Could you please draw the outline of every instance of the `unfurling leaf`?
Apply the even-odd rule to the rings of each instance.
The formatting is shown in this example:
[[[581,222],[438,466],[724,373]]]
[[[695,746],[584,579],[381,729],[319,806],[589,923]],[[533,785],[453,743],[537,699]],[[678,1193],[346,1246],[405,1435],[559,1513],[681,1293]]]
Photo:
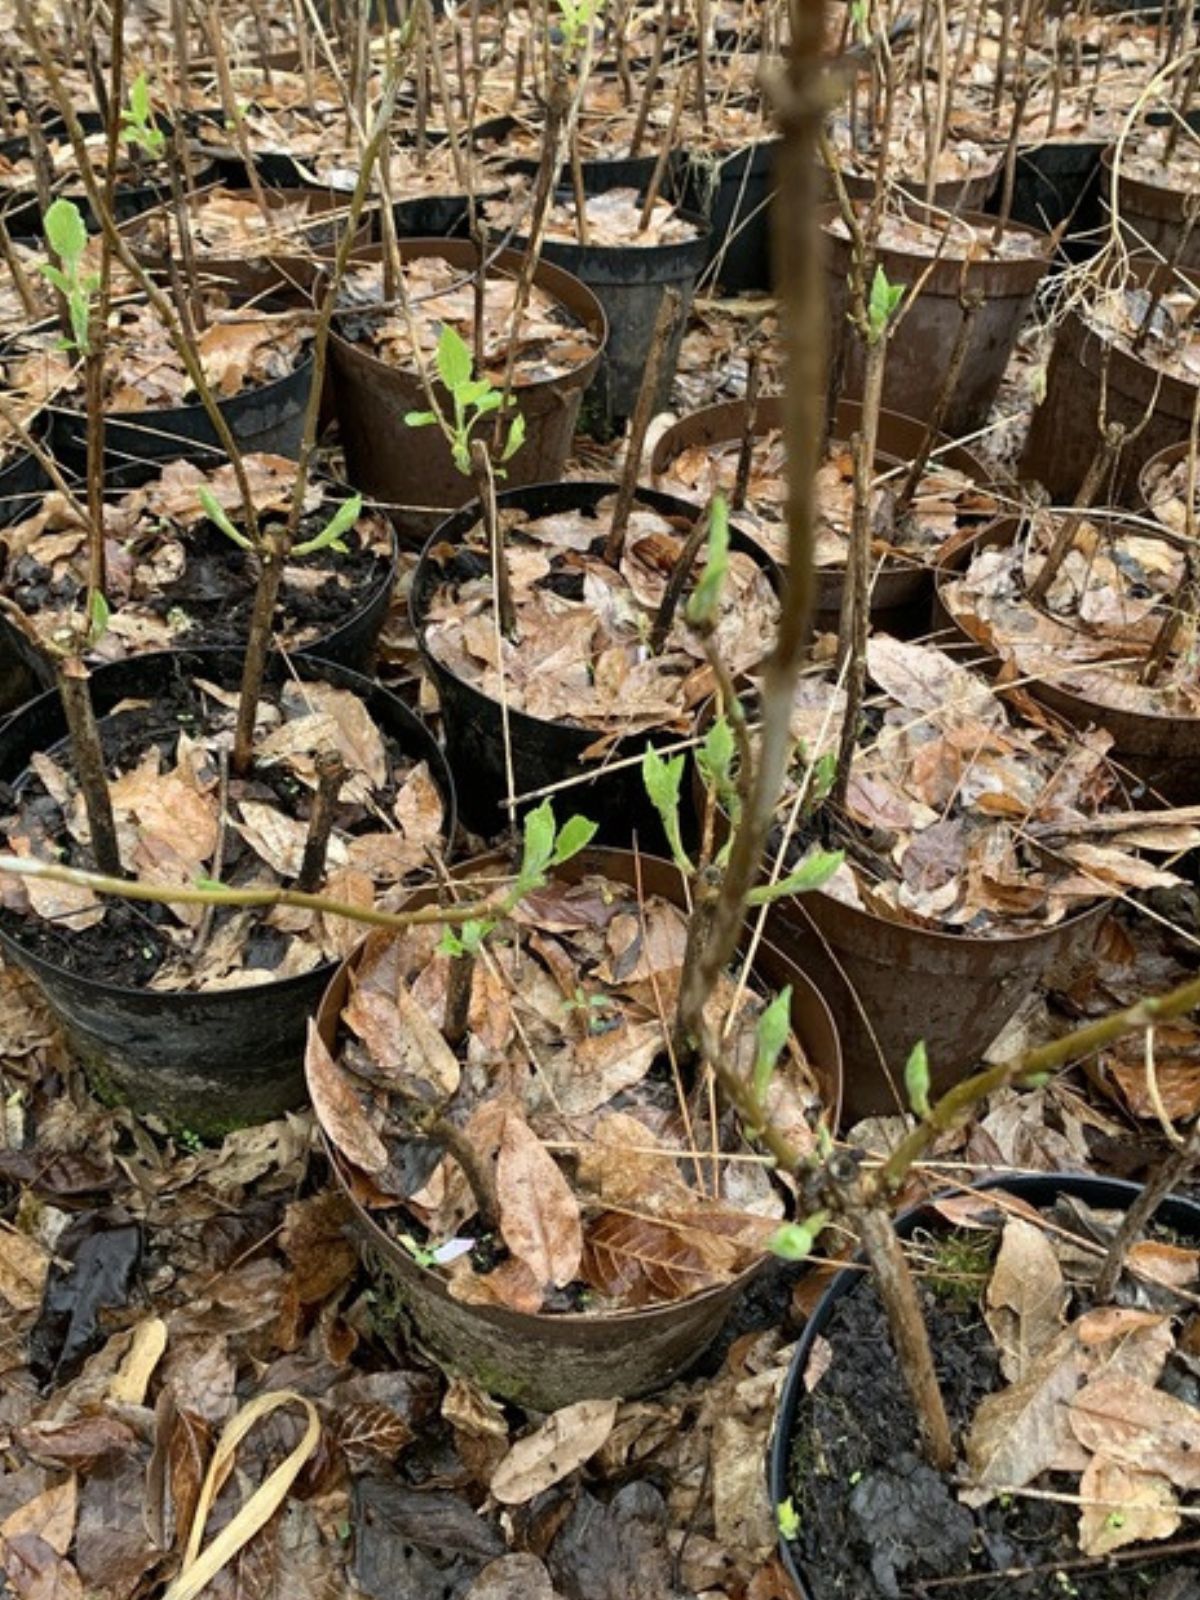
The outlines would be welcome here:
[[[363,496],[357,492],[341,504],[330,521],[322,531],[311,539],[293,547],[292,554],[299,558],[331,546],[343,552],[347,550],[341,536],[356,524],[362,512]]]
[[[824,886],[840,867],[844,859],[844,851],[824,852],[817,851],[802,862],[800,867],[773,885],[763,885],[751,891],[747,898],[748,906],[759,906],[772,903],[781,898],[815,891]]]
[[[43,219],[44,233],[51,250],[61,259],[69,276],[74,276],[74,271],[85,254],[87,246],[87,233],[81,212],[74,202],[58,197],[48,208]]]
[[[472,357],[470,349],[451,324],[443,324],[436,351],[436,364],[442,383],[453,394],[471,381]]]
[[[202,484],[197,491],[199,500],[207,516],[225,535],[242,548],[249,550],[253,548],[251,540],[235,525],[210,489]]]
[[[906,1094],[911,1108],[916,1116],[923,1119],[930,1114],[930,1071],[925,1041],[918,1041],[914,1046],[906,1062],[905,1073]]]
[[[759,1108],[764,1106],[777,1062],[787,1043],[790,1031],[790,1013],[792,990],[790,985],[781,990],[759,1017],[756,1032],[756,1055],[753,1079],[753,1093]]]
[[[683,847],[680,818],[680,800],[685,757],[682,753],[665,761],[649,743],[643,756],[642,777],[647,795],[661,819],[674,861],[681,871],[690,874],[693,870],[691,861]]]
[[[406,412],[404,419],[405,425],[411,428],[419,428],[436,423],[438,419],[436,413],[432,411],[414,411]]]
[[[793,1498],[789,1497],[777,1504],[776,1511],[777,1524],[780,1534],[785,1540],[793,1541],[798,1538],[801,1526],[799,1514],[796,1509]]]
[[[556,827],[552,804],[547,798],[536,808],[527,813],[524,822],[524,845],[519,880],[528,885],[535,885],[550,862],[553,855]]]
[[[588,846],[596,834],[599,825],[580,815],[570,817],[558,832],[550,864],[560,865],[574,857]]]
[[[872,284],[868,309],[869,338],[871,343],[878,343],[885,333],[905,293],[904,285],[891,285],[882,265],[878,264]]]
[[[510,425],[508,436],[501,458],[505,462],[511,459],[523,445],[526,435],[526,425],[524,415],[518,412]],[[481,404],[480,409],[495,409],[494,405]],[[499,396],[497,395],[495,404],[499,405]]]
[[[691,595],[686,610],[688,624],[698,629],[713,627],[716,622],[721,595],[728,570],[729,536],[728,506],[723,496],[717,494],[713,499],[709,519],[708,548],[705,568]]]
[[[105,596],[100,589],[92,589],[89,599],[89,622],[87,640],[89,646],[94,647],[101,641],[108,629],[111,613],[110,607]]]

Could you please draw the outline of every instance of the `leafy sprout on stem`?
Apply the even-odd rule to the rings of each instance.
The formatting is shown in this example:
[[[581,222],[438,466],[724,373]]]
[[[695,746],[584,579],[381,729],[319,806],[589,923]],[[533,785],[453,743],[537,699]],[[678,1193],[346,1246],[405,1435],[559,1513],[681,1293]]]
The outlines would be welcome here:
[[[290,553],[292,557],[304,557],[329,548],[343,554],[349,553],[343,537],[357,522],[363,510],[363,496],[356,493],[343,501],[325,527],[313,537],[293,546]],[[210,489],[202,485],[198,490],[199,501],[209,519],[235,544],[249,551],[255,548],[254,542],[234,523]]]
[[[447,424],[436,411],[410,411],[404,419],[407,426],[417,428],[441,422],[446,429],[455,466],[464,476],[472,474],[471,441],[475,428],[484,417],[499,410],[504,402],[504,394],[485,377],[473,378],[473,360],[470,348],[451,325],[443,324],[436,352],[437,373],[453,404],[453,421]],[[518,410],[510,422],[507,438],[498,459],[502,463],[512,458],[525,442],[525,418]],[[499,477],[505,475],[498,465],[494,470]],[[508,406],[516,402],[509,395]]]
[[[165,135],[157,126],[152,107],[148,82],[144,70],[134,80],[130,87],[128,104],[121,112],[121,136],[128,143],[135,145],[146,154],[156,158],[162,155],[165,144]]]
[[[512,886],[493,914],[487,918],[466,920],[457,930],[446,928],[438,948],[443,953],[454,957],[475,956],[489,935],[529,894],[545,885],[549,868],[565,863],[586,848],[597,831],[597,824],[580,815],[570,817],[561,828],[557,827],[551,802],[546,800],[525,816],[522,859]]]
[[[905,286],[891,284],[882,265],[877,265],[871,288],[867,309],[868,344],[876,345],[887,335],[888,329],[904,297]]]
[[[99,273],[84,273],[83,263],[87,248],[88,235],[79,206],[59,196],[50,206],[42,218],[44,234],[51,251],[58,259],[57,264],[50,261],[39,263],[39,271],[64,296],[70,320],[71,337],[63,339],[63,347],[86,355],[90,353],[89,325],[92,295],[100,285]]]
[[[558,12],[558,27],[564,55],[569,58],[576,56],[581,52],[587,41],[597,15],[603,13],[606,0],[557,0]]]

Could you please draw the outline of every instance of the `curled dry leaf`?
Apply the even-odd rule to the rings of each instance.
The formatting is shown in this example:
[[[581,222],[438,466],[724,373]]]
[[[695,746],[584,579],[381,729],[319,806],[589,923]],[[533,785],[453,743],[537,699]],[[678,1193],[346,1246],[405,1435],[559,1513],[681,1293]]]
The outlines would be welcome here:
[[[539,1283],[565,1287],[578,1273],[583,1244],[579,1205],[556,1162],[519,1114],[510,1110],[505,1120],[496,1167],[496,1191],[500,1214],[500,1230],[508,1248],[517,1259],[524,1262]]]
[[[602,1448],[615,1423],[619,1402],[615,1399],[581,1401],[552,1413],[537,1431],[517,1442],[497,1468],[490,1485],[492,1496],[503,1505],[522,1505],[571,1474]]]
[[[380,1173],[388,1167],[388,1150],[366,1116],[356,1091],[344,1071],[333,1059],[319,1034],[315,1022],[310,1020],[305,1060],[306,1079],[311,1100],[322,1127],[341,1155],[367,1173]]]
[[[1194,1406],[1150,1384],[1123,1375],[1105,1375],[1091,1381],[1074,1396],[1069,1407],[1069,1424],[1076,1439],[1088,1450],[1130,1468],[1162,1475],[1181,1490],[1200,1489],[1200,1414]]]
[[[1007,1222],[987,1291],[987,1321],[1000,1351],[1002,1373],[1011,1383],[1019,1380],[1062,1327],[1068,1292],[1058,1256],[1044,1229],[1015,1217]]]

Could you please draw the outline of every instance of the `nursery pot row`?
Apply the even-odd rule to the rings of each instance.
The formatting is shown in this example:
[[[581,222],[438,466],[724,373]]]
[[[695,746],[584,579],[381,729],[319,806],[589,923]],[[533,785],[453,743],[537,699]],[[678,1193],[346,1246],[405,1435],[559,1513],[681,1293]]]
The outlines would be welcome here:
[[[669,1304],[612,1313],[525,1314],[502,1307],[465,1304],[450,1297],[442,1279],[389,1237],[352,1195],[337,1154],[329,1150],[333,1169],[353,1208],[369,1269],[395,1288],[419,1341],[440,1361],[474,1379],[490,1392],[535,1410],[550,1411],[583,1398],[634,1397],[667,1384],[687,1368],[715,1338],[735,1300],[761,1268],[754,1265],[730,1283]],[[792,961],[764,941],[755,951],[753,972],[773,992],[792,984],[791,1024],[819,1081],[831,1128],[837,1124],[841,1094],[841,1057],[836,1030],[819,990]],[[673,863],[613,850],[590,850],[555,870],[556,877],[573,884],[594,873],[684,906],[684,881]],[[335,1052],[339,1018],[364,949],[362,945],[335,974],[322,1001],[316,1024],[327,1049]],[[472,862],[459,869],[466,875],[487,863]]]
[[[28,949],[10,925],[0,928],[0,949],[39,981],[74,1050],[98,1088],[172,1125],[205,1134],[272,1118],[304,1103],[303,1057],[306,1026],[338,964],[329,961],[300,976],[220,992],[166,993],[124,986],[75,973]],[[292,675],[346,689],[361,697],[378,727],[406,756],[426,762],[443,798],[445,837],[453,836],[455,809],[452,781],[438,745],[427,728],[401,700],[376,683],[336,664],[300,655],[270,658],[267,682],[286,682]],[[129,698],[151,698],[173,677],[202,677],[232,688],[240,681],[241,653],[215,650],[153,654],[101,667],[91,677],[92,698],[99,719]],[[19,791],[32,754],[62,750],[67,725],[56,690],[36,698],[0,730],[0,775]]]

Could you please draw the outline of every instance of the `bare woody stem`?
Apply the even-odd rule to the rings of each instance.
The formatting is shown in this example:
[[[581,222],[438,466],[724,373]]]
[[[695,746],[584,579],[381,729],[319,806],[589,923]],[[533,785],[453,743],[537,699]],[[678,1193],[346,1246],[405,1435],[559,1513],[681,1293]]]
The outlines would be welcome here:
[[[619,560],[638,483],[646,436],[653,413],[666,350],[677,318],[680,302],[678,290],[666,288],[660,301],[651,338],[651,343],[630,427],[622,473],[611,524],[604,548],[604,560],[614,566]]]
[[[898,521],[911,508],[937,442],[943,430],[950,406],[958,388],[977,318],[984,302],[982,292],[972,289],[960,301],[963,313],[942,384],[919,449],[911,463],[895,507],[895,516]]]
[[[497,506],[494,477],[488,448],[483,441],[476,439],[471,443],[470,456],[473,475],[480,501],[483,524],[494,575],[495,600],[500,629],[506,638],[512,639],[516,633],[516,619],[506,545]]]
[[[447,1044],[453,1049],[462,1041],[467,1031],[476,960],[473,954],[466,953],[450,958],[443,1027],[442,1031]]]
[[[72,754],[89,824],[93,855],[101,874],[118,879],[122,872],[114,819],[105,770],[103,751],[90,694],[90,674],[79,659],[69,658],[60,663],[58,675],[59,690],[68,728]]]
[[[324,879],[327,853],[340,791],[348,773],[340,752],[335,749],[327,749],[318,753],[316,760],[317,786],[309,819],[307,835],[300,869],[295,886],[302,892],[311,893],[316,891]]]
[[[761,352],[756,348],[749,351],[748,362],[743,433],[738,456],[734,486],[731,497],[731,511],[737,512],[745,507],[752,465],[758,416],[758,405],[761,382]]]
[[[1167,1155],[1150,1177],[1133,1203],[1126,1212],[1109,1246],[1109,1250],[1095,1283],[1095,1295],[1101,1306],[1111,1302],[1130,1247],[1137,1241],[1153,1218],[1162,1202],[1191,1172],[1200,1157],[1200,1120],[1193,1124],[1185,1143]]]
[[[711,519],[711,505],[708,513],[696,518],[670,573],[649,637],[649,648],[652,655],[661,653],[670,634],[677,608],[698,555],[707,535]]]
[[[1106,477],[1118,458],[1127,438],[1127,432],[1123,424],[1114,422],[1107,425],[1102,441],[1094,457],[1079,491],[1074,510],[1063,517],[1051,547],[1028,590],[1029,599],[1037,604],[1044,600],[1073,545],[1087,510],[1094,505]]]
[[[267,528],[257,542],[256,554],[260,567],[242,672],[234,743],[231,758],[231,769],[234,776],[241,778],[249,773],[253,760],[253,739],[262,682],[272,637],[273,620],[286,558],[287,539],[285,529],[276,524]]]
[[[388,912],[318,894],[283,888],[175,886],[127,880],[112,873],[91,872],[26,857],[0,856],[0,873],[58,883],[91,890],[95,894],[159,904],[252,908],[290,907],[392,930],[421,926],[458,925],[470,920],[505,914],[512,906],[502,895],[474,903],[424,907],[408,912]]]
[[[472,1193],[481,1220],[489,1232],[496,1233],[499,1227],[499,1209],[493,1173],[488,1163],[468,1137],[446,1115],[428,1117],[423,1124],[425,1134],[455,1160],[462,1169]]]
[[[795,685],[804,659],[815,598],[814,562],[815,530],[814,482],[819,461],[825,392],[824,273],[818,217],[824,183],[814,152],[829,90],[822,71],[826,6],[809,0],[791,0],[792,39],[786,79],[777,86],[778,112],[782,130],[775,171],[780,200],[773,212],[775,260],[788,263],[778,285],[779,311],[786,361],[783,426],[788,465],[788,557],[777,637],[763,676],[759,753],[749,798],[734,839],[710,933],[700,958],[684,976],[680,996],[681,1016],[711,1062],[711,1044],[703,1021],[704,1004],[738,945],[747,897],[758,873],[792,747],[790,720]]]

